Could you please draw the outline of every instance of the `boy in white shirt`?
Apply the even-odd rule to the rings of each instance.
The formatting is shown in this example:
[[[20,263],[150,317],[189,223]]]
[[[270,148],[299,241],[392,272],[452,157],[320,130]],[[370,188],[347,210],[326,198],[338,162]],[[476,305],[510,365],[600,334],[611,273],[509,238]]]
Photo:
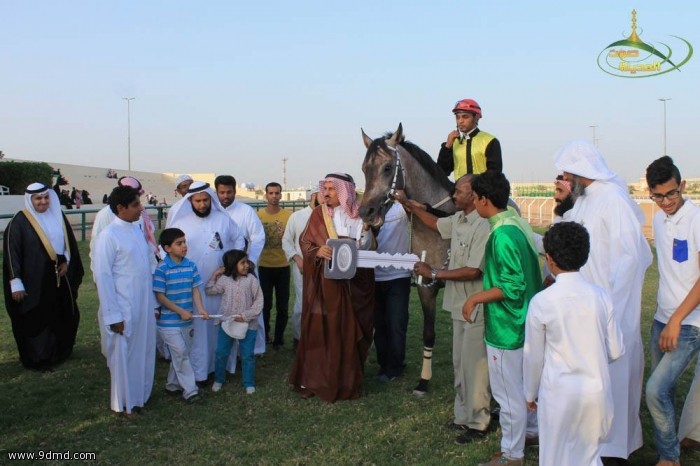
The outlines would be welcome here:
[[[658,466],[679,466],[680,446],[675,423],[674,396],[676,383],[691,361],[700,350],[700,209],[681,195],[686,185],[671,157],[665,156],[649,164],[646,174],[650,197],[661,209],[655,216],[653,222],[659,272],[659,282],[656,311],[651,331],[651,373],[646,386],[646,400],[653,422],[655,443],[659,457]]]
[[[612,314],[612,301],[605,290],[588,282],[578,271],[588,260],[590,245],[588,232],[582,225],[571,222],[562,222],[553,225],[544,237],[545,259],[556,280],[554,284],[533,297],[530,302],[527,316],[524,352],[524,376],[525,394],[529,411],[538,411],[540,465],[600,465],[601,442],[607,434],[612,423],[613,403],[608,362],[619,358],[623,353],[622,335]]]

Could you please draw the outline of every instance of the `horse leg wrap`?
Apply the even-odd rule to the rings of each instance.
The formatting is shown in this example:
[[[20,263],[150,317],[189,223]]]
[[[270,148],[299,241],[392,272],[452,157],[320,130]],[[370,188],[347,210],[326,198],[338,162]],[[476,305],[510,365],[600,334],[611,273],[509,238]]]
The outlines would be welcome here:
[[[432,354],[433,348],[424,347],[423,354],[423,362],[421,374],[421,379],[427,380],[431,380],[432,376]]]

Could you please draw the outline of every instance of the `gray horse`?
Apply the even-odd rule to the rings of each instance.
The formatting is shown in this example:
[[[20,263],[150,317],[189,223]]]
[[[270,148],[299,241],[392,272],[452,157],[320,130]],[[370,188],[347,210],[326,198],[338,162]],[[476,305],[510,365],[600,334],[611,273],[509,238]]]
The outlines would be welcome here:
[[[455,208],[451,196],[455,186],[428,154],[417,146],[404,139],[402,125],[399,123],[398,129],[392,134],[373,140],[362,131],[363,140],[367,150],[362,167],[365,178],[365,191],[360,204],[360,214],[365,222],[375,227],[382,226],[386,213],[393,203],[392,191],[403,188],[409,198],[432,206],[448,214],[455,213]],[[421,378],[413,393],[419,396],[425,394],[432,375],[431,357],[435,339],[435,315],[438,286],[419,286],[418,290],[423,312],[423,338],[424,346]],[[420,257],[422,251],[426,252],[426,262],[433,264],[446,264],[449,242],[441,239],[437,233],[429,229],[419,221],[411,219],[411,250]]]

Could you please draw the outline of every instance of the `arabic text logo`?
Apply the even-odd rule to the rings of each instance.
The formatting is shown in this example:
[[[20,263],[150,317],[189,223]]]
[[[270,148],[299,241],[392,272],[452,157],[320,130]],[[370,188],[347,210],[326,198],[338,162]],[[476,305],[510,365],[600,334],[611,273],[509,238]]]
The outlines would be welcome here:
[[[692,45],[686,40],[678,36],[672,35],[675,50],[681,50],[683,54],[680,60],[676,57],[672,60],[673,51],[670,45],[664,42],[647,43],[642,40],[637,32],[637,11],[632,9],[632,19],[631,34],[625,39],[611,43],[600,52],[597,61],[599,67],[605,72],[614,76],[626,78],[639,78],[656,76],[674,71],[680,72],[680,68],[689,61],[693,53]]]

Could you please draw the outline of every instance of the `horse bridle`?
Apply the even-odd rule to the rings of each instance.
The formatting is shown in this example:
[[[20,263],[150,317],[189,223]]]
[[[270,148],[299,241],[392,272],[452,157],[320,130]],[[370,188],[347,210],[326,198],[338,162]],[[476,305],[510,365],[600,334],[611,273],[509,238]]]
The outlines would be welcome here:
[[[394,200],[396,191],[405,189],[405,171],[401,162],[400,152],[397,147],[392,147],[387,144],[385,144],[388,149],[393,152],[395,159],[394,170],[394,174],[390,189],[386,194],[386,198],[383,204],[388,204]],[[434,208],[438,208],[450,200],[451,196],[449,195],[430,207]]]
[[[383,204],[388,204],[394,200],[396,191],[405,189],[405,178],[404,169],[401,163],[400,154],[398,148],[392,147],[386,144],[386,147],[393,152],[395,160],[394,169],[394,175],[392,181],[391,186],[386,195],[386,199]]]

